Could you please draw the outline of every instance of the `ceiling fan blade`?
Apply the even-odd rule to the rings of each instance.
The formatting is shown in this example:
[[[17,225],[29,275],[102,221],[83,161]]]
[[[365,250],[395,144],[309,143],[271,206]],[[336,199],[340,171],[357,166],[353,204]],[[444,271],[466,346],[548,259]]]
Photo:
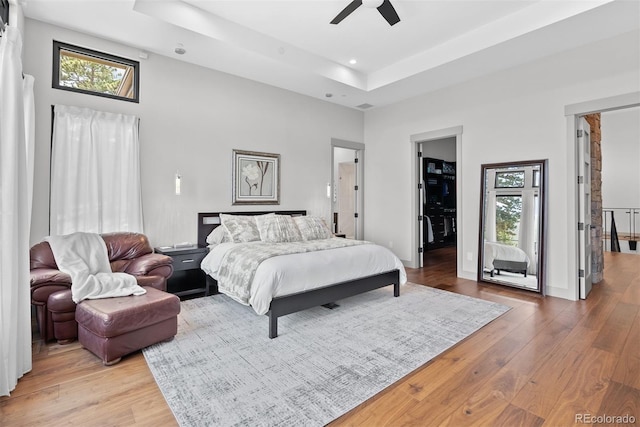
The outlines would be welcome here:
[[[392,26],[399,22],[400,19],[395,9],[389,0],[384,0],[384,2],[377,8],[380,13],[391,26]]]
[[[354,0],[342,10],[330,23],[333,24],[337,24],[339,23],[359,7],[362,5],[362,0]]]

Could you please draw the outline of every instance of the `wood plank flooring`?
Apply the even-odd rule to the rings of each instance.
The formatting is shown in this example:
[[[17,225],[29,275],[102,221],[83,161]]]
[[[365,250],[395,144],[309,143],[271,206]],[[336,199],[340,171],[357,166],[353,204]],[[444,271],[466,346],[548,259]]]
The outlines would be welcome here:
[[[595,285],[588,300],[573,302],[455,278],[455,248],[445,248],[427,253],[424,269],[407,269],[410,281],[511,306],[512,310],[449,350],[335,421],[329,426],[424,426],[439,425],[462,426],[564,426],[581,424],[576,417],[582,415],[635,416],[635,423],[617,425],[640,425],[640,259],[635,255],[605,252],[605,281]],[[131,355],[115,366],[105,368],[97,358],[76,343],[64,346],[42,343],[35,334],[33,345],[33,370],[22,378],[10,397],[0,397],[0,426],[80,425],[87,426],[170,426],[177,425],[140,352]]]

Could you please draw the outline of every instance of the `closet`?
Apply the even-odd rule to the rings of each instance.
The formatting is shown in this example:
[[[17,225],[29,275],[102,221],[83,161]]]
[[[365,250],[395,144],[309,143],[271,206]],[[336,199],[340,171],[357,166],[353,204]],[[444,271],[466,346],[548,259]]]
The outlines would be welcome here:
[[[423,212],[425,216],[424,229],[425,251],[448,246],[456,246],[456,163],[434,158],[424,157],[423,162],[424,186],[425,192]]]

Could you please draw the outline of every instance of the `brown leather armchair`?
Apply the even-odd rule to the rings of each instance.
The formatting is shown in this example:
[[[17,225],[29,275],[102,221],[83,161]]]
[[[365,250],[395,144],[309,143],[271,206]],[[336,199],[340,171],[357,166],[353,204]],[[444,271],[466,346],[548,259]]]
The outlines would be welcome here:
[[[36,318],[41,337],[45,342],[54,339],[63,344],[71,342],[77,338],[77,324],[75,318],[76,305],[71,299],[71,280],[70,276],[58,270],[54,257],[48,242],[44,241],[33,246],[30,251],[30,273],[31,301],[36,310]],[[138,233],[119,233],[103,234],[102,237],[105,242],[112,271],[128,273],[135,276],[140,287],[146,285],[166,292],[166,280],[173,274],[172,257],[154,253],[146,236]]]

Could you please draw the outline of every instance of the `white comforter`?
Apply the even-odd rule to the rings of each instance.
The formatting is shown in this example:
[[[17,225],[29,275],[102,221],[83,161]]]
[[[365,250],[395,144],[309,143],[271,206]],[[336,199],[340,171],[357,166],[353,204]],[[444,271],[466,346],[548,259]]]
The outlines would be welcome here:
[[[485,268],[490,270],[494,268],[493,263],[494,259],[509,261],[526,262],[528,267],[530,260],[526,253],[521,249],[516,247],[494,242],[484,241],[484,260]]]
[[[400,271],[400,284],[406,283],[406,273],[402,262],[389,249],[373,244],[361,245],[311,252],[283,255],[270,258],[262,262],[257,269],[253,281],[249,303],[258,314],[264,314],[268,312],[272,298],[308,290],[389,271],[396,269]],[[236,243],[223,243],[213,247],[201,263],[202,270],[217,280],[220,266],[227,251],[233,247]]]

